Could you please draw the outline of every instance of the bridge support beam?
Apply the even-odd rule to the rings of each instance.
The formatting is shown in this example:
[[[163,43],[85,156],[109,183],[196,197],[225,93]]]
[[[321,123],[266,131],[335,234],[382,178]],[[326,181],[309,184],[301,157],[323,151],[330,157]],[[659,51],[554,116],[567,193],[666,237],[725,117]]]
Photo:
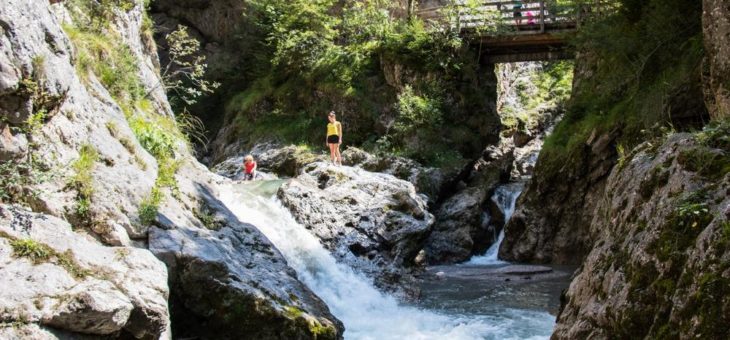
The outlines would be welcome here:
[[[576,54],[571,51],[563,50],[556,50],[552,51],[530,52],[515,52],[507,54],[491,54],[487,51],[483,53],[480,59],[482,64],[510,63],[513,62],[544,61],[574,59]]]

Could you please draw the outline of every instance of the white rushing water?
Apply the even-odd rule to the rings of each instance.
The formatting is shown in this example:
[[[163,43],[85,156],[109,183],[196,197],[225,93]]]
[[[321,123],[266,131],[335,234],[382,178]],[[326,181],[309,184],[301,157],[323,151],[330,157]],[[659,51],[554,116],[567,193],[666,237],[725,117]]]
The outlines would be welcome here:
[[[505,225],[514,213],[516,201],[523,189],[523,183],[515,182],[500,186],[496,189],[491,199],[500,207],[504,214]],[[498,259],[499,248],[504,238],[504,228],[502,228],[496,241],[489,248],[484,255],[472,257],[469,261],[464,264],[469,265],[497,265],[506,264],[507,262]]]
[[[366,340],[373,339],[407,339],[411,340],[426,339],[448,339],[452,340],[481,339],[546,339],[551,334],[555,318],[546,312],[505,309],[497,315],[449,315],[402,305],[393,298],[383,294],[374,288],[372,281],[343,264],[337,263],[333,256],[320,244],[319,240],[294,220],[293,216],[272,195],[279,183],[273,182],[250,185],[236,185],[224,188],[220,198],[240,220],[254,225],[270,239],[286,258],[290,266],[296,270],[301,280],[326,302],[333,314],[345,324],[345,339]]]

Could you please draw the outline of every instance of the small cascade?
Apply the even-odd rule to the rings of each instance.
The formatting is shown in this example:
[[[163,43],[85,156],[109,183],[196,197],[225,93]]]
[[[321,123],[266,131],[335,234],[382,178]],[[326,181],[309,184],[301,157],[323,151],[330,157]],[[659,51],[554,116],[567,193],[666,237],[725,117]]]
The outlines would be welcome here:
[[[423,309],[398,303],[394,298],[379,292],[368,278],[339,263],[335,259],[305,227],[296,222],[287,209],[274,197],[272,187],[281,183],[272,182],[253,185],[239,184],[225,187],[221,194],[221,199],[241,221],[251,223],[258,227],[283,254],[291,267],[296,270],[300,279],[328,304],[332,313],[345,324],[345,339],[453,339],[546,339],[551,333],[555,318],[546,312],[508,308],[499,308],[492,314],[449,313]]]
[[[491,199],[495,202],[504,214],[505,226],[514,212],[516,202],[524,187],[524,183],[520,182],[513,182],[498,187],[495,191]],[[502,228],[496,241],[489,248],[484,255],[472,257],[472,259],[464,264],[471,265],[495,265],[506,264],[506,262],[499,260],[498,257],[499,248],[504,238],[504,228]]]

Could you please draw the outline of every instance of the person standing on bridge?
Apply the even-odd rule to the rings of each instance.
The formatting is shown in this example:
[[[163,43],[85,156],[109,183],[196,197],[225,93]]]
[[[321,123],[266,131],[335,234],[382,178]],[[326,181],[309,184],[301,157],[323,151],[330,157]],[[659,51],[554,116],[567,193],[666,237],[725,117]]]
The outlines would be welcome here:
[[[522,22],[521,17],[522,19],[522,9],[523,5],[521,1],[519,0],[514,1],[513,9],[515,21],[515,24],[518,30]]]
[[[342,160],[340,152],[340,147],[342,140],[342,127],[341,123],[336,120],[336,115],[334,111],[331,111],[328,115],[327,133],[326,142],[330,150],[331,156],[331,160],[334,165],[342,166]]]

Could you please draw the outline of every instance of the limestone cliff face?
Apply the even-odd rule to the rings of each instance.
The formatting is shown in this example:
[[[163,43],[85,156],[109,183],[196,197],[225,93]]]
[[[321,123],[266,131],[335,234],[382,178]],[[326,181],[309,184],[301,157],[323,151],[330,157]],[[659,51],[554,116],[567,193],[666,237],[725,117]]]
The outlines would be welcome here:
[[[682,338],[723,339],[727,337],[727,325],[730,320],[730,179],[730,148],[726,127],[712,128],[696,135],[682,134],[671,135],[660,147],[651,146],[655,141],[640,146],[631,160],[614,169],[606,181],[605,194],[598,199],[591,223],[596,241],[566,293],[553,339],[603,338]]]
[[[3,323],[17,323],[19,327],[3,329],[3,337],[23,337],[54,338],[67,332],[96,335],[126,334],[139,338],[163,338],[169,336],[167,273],[165,266],[146,250],[131,248],[132,240],[147,239],[135,214],[142,196],[152,186],[157,168],[153,157],[142,151],[139,143],[130,141],[129,149],[139,150],[138,160],[151,165],[143,171],[137,164],[134,157],[106,127],[113,123],[119,136],[132,136],[121,110],[96,78],[84,84],[75,69],[76,51],[60,25],[70,18],[65,7],[42,2],[18,0],[6,2],[0,8],[1,35],[0,50],[0,105],[2,140],[0,151],[3,172],[3,201],[8,204],[17,196],[25,196],[26,208],[3,204],[0,225],[0,239],[3,257],[2,276],[3,312],[0,319]],[[94,145],[101,163],[88,180],[98,193],[86,214],[96,222],[86,228],[78,224],[74,227],[67,222],[78,222],[76,195],[68,184],[73,174],[70,164],[79,158],[82,145]],[[140,5],[117,16],[114,26],[124,32],[139,68],[138,78],[143,85],[151,89],[159,82],[154,67],[154,55],[145,52],[139,31],[142,15]],[[34,170],[46,174],[31,187],[21,184],[35,173],[18,173],[20,168],[6,167],[21,159],[32,159]],[[171,114],[163,91],[151,91],[152,105],[163,115]]]
[[[225,180],[214,175],[194,159],[186,145],[176,145],[175,156],[179,169],[174,176],[175,188],[160,188],[160,208],[150,222],[140,217],[162,167],[139,141],[125,116],[137,113],[134,107],[123,108],[118,101],[129,93],[115,93],[91,72],[78,65],[85,57],[64,28],[73,23],[73,3],[21,0],[6,0],[0,8],[0,165],[3,171],[0,181],[0,319],[0,338],[77,338],[83,335],[148,339],[170,338],[172,332],[205,338],[241,338],[241,331],[273,338],[340,338],[344,328],[319,298],[300,282],[279,251],[254,226],[239,221],[216,197]],[[142,31],[144,11],[143,0],[114,9],[108,34],[115,37],[119,49],[128,47],[140,86],[147,95],[149,115],[171,117],[172,113],[159,79],[156,47]],[[81,203],[78,192],[81,179],[88,190],[88,200]],[[241,267],[240,259],[245,257],[256,270]],[[232,300],[248,308],[230,309]],[[86,157],[86,167],[82,170],[79,159]],[[301,312],[292,315],[292,307]]]

